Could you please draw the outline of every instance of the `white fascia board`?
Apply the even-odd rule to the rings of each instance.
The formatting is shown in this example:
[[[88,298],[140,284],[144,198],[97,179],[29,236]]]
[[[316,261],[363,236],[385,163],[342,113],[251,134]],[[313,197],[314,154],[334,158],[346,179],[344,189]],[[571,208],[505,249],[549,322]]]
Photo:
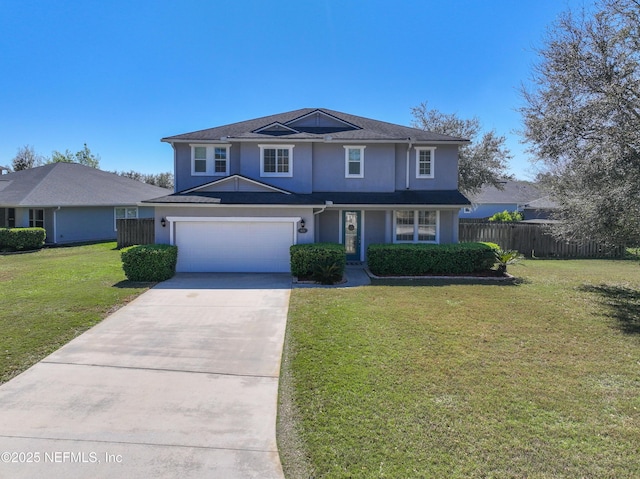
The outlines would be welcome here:
[[[288,217],[272,217],[268,216],[262,217],[210,217],[176,216],[167,216],[166,220],[170,222],[262,222],[273,223],[275,222],[286,223],[290,222],[295,223],[299,222],[302,218],[298,216]]]
[[[314,204],[292,204],[288,205],[250,204],[231,204],[209,203],[143,203],[143,206],[150,206],[166,208],[191,208],[195,207],[206,208],[206,207],[213,208],[276,208],[291,209],[322,208],[326,206],[324,203]]]
[[[281,137],[272,139],[270,138],[241,138],[227,137],[224,141],[218,140],[209,140],[189,139],[165,141],[172,144],[174,143],[207,144],[220,144],[232,142],[236,142],[257,143],[255,142],[282,144],[283,142],[294,143],[310,143],[317,142],[347,144],[370,144],[374,143],[385,144],[411,144],[415,146],[446,145],[460,145],[469,144],[470,140],[458,141],[433,140],[435,141],[420,140],[417,145],[415,140],[411,141],[401,138],[379,139],[345,139],[333,137],[330,141],[323,137],[319,138],[285,138]]]
[[[422,208],[435,209],[450,209],[454,210],[463,208],[468,206],[470,204],[456,205],[447,205],[425,204],[351,204],[343,204],[335,203],[331,205],[322,205],[329,209],[373,209],[379,210],[394,209],[402,209],[413,210]]]

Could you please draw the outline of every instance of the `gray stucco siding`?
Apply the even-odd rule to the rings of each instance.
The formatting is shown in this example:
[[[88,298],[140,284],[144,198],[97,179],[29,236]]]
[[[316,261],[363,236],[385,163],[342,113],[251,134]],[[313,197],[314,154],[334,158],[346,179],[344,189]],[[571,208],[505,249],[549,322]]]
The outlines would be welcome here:
[[[293,145],[292,177],[261,176],[260,147],[268,142],[241,142],[231,143],[229,159],[229,174],[240,174],[295,193],[309,193],[317,191],[389,192],[406,189],[407,173],[407,144],[389,144],[365,143],[355,145],[339,142],[290,142],[284,141],[278,144]],[[435,145],[434,168],[434,179],[416,178],[416,150],[414,144],[409,151],[409,188],[413,190],[444,190],[457,188],[458,148],[454,145]],[[175,179],[176,191],[182,191],[220,179],[220,175],[191,175],[191,148],[189,143],[175,143]],[[364,178],[348,178],[345,174],[345,146],[365,146],[364,155]]]
[[[75,207],[45,208],[45,227],[47,235],[46,243],[67,243],[89,241],[114,240],[118,237],[115,228],[115,206],[106,206],[104,207]],[[154,218],[154,207],[138,207],[138,218]]]
[[[444,190],[457,189],[458,171],[458,148],[454,145],[435,145],[421,144],[419,145],[413,145],[409,151],[409,188],[413,190]],[[431,146],[435,147],[433,166],[434,170],[434,178],[417,178],[416,169],[416,147],[427,147]],[[407,148],[407,144],[396,144],[396,151],[395,178],[395,188],[399,190],[406,189],[407,170],[406,164]]]
[[[312,175],[312,154],[313,152],[311,143],[298,143],[283,141],[277,145],[293,145],[292,157],[290,165],[292,173],[292,177],[284,176],[261,176],[260,145],[267,145],[271,143],[250,142],[239,144],[241,159],[239,174],[295,193],[311,193]]]
[[[340,191],[363,192],[395,192],[395,147],[391,144],[368,144],[364,143],[356,145],[336,142],[327,143],[315,143],[313,147],[313,191]],[[345,146],[367,146],[364,150],[364,178],[348,178],[345,174]]]
[[[187,143],[175,143],[175,175],[174,179],[175,185],[175,191],[182,191],[202,185],[206,184],[224,177],[224,175],[192,175],[191,154],[191,146]],[[229,150],[229,174],[236,174],[240,173],[240,168],[241,148],[239,143],[231,143]],[[197,145],[197,142],[192,143]]]
[[[181,191],[204,183],[203,177],[192,177],[191,172],[191,147],[187,144],[177,143],[174,144],[175,166],[174,178],[176,191]]]
[[[385,243],[387,242],[387,223],[386,219],[388,214],[386,211],[378,211],[372,210],[364,212],[364,234],[362,244],[366,255],[366,249],[370,244]]]
[[[341,218],[339,210],[326,210],[317,216],[318,233],[316,238],[316,242],[323,242],[340,243],[341,239],[339,235]]]
[[[47,230],[48,241],[58,243],[65,243],[87,241],[110,240],[115,240],[117,235],[114,226],[115,217],[114,214],[114,207],[79,207],[75,208],[63,208],[54,211],[55,215],[55,228],[56,234],[55,238],[49,236],[49,226]]]
[[[439,243],[442,244],[458,243],[458,210],[440,210],[439,219],[440,222],[439,227]]]
[[[255,217],[299,217],[305,220],[306,233],[297,233],[297,240],[298,244],[309,243],[313,243],[315,236],[315,226],[313,218],[313,209],[300,207],[284,208],[254,208],[250,207],[244,208],[222,207],[155,207],[155,233],[156,243],[166,244],[170,244],[170,225],[168,221],[166,226],[162,228],[161,221],[162,218],[173,217],[206,218]]]

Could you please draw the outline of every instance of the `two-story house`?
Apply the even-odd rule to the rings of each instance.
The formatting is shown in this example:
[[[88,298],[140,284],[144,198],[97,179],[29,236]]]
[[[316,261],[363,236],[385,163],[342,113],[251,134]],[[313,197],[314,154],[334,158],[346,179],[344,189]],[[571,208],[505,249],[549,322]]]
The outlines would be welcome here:
[[[344,243],[350,261],[365,261],[367,245],[375,243],[454,243],[458,241],[458,212],[470,203],[458,190],[458,147],[466,140],[325,109],[307,108],[161,139],[173,146],[176,193],[145,202],[156,207],[156,242],[178,245],[178,272],[289,272],[289,247],[294,244],[320,242]]]

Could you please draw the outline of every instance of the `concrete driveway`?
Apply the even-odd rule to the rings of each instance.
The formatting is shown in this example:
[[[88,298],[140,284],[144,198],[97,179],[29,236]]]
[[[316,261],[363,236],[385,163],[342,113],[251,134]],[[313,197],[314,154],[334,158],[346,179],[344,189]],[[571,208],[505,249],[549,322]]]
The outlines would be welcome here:
[[[275,437],[279,369],[291,286],[290,275],[180,274],[145,293],[27,371],[0,387],[0,477],[23,478],[199,478],[283,478]]]

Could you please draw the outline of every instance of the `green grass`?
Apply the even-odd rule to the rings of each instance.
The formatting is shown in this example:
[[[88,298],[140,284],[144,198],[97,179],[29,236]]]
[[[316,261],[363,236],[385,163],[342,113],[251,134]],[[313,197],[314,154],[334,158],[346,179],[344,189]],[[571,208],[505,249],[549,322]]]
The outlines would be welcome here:
[[[89,245],[46,249],[31,253],[0,255],[0,292],[1,302],[0,323],[0,382],[4,382],[15,376],[103,319],[109,311],[128,301],[148,288],[149,284],[127,282],[121,266],[120,255],[115,243],[101,243]]]
[[[573,261],[528,260],[508,269],[521,280],[512,285],[449,283],[441,281],[386,282],[360,289],[298,289],[293,291],[282,369],[278,431],[281,457],[288,478],[640,478],[640,267],[636,261],[591,260]]]

